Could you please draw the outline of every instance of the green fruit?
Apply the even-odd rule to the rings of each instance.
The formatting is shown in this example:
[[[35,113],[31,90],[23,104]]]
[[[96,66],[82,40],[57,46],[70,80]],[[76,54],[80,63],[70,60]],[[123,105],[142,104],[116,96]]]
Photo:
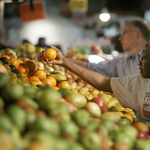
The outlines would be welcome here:
[[[62,103],[59,103],[56,108],[50,111],[50,115],[58,115],[64,113],[69,113],[69,109],[67,105]]]
[[[100,123],[93,120],[89,120],[89,121],[86,128],[89,130],[93,131],[97,130],[100,125]]]
[[[86,149],[87,150],[96,150],[100,147],[101,143],[101,138],[98,133],[90,131],[89,131],[87,132],[86,132],[81,135],[80,136],[80,140],[81,144],[83,144]]]
[[[64,97],[65,100],[71,103],[76,107],[79,108],[83,108],[87,102],[87,99],[82,95],[78,93],[71,93],[69,94],[68,94],[65,96]]]
[[[86,149],[82,146],[84,145],[79,144],[81,143],[73,142],[69,141],[70,149],[73,150],[84,150]]]
[[[71,116],[72,120],[76,122],[78,126],[79,125],[81,127],[86,127],[87,126],[90,119],[90,115],[88,111],[83,109],[79,109],[79,110],[72,113]]]
[[[128,135],[128,134],[121,132],[118,130],[115,135],[114,141],[117,142],[125,143],[126,144],[131,148],[133,148],[134,144],[134,139],[131,139],[133,138]]]
[[[60,82],[64,80],[68,80],[67,79],[66,75],[60,74],[52,74],[51,76],[55,78],[57,82]]]
[[[39,104],[34,100],[31,98],[27,96],[24,96],[19,99],[19,100],[23,100],[24,101],[29,105],[35,108],[36,109],[40,108],[39,107]]]
[[[31,86],[29,83],[30,86],[24,86],[24,95],[29,97],[32,98],[36,98],[36,96],[37,90],[33,87],[35,86]]]
[[[149,150],[150,148],[150,139],[144,140],[146,139],[137,139],[135,142],[135,147],[134,145],[135,149],[140,150]]]
[[[75,139],[79,138],[78,137],[79,128],[74,122],[70,120],[71,121],[62,121],[59,123],[62,134],[65,134],[70,136]]]
[[[17,71],[13,73],[16,73],[17,77],[17,78],[23,75],[19,72]]]
[[[70,146],[68,141],[67,140],[62,138],[58,138],[57,140],[57,144],[55,146],[55,150],[69,150]],[[77,149],[76,148],[76,150],[77,150]]]
[[[50,150],[54,150],[55,149],[55,145],[58,143],[55,143],[55,139],[53,135],[52,137],[51,133],[50,135],[49,132],[43,131],[29,131],[31,132],[26,132],[25,136],[24,134],[24,139],[28,144],[32,141],[35,140],[33,141],[37,141],[41,143]]]
[[[115,128],[115,123],[113,121],[106,119],[102,121],[101,124],[102,125],[106,127],[109,133],[111,133]]]
[[[15,66],[13,65],[9,65],[11,70],[11,72],[16,72],[17,70]]]
[[[72,90],[71,90],[67,88],[61,88],[57,91],[61,93],[62,97],[63,97],[68,94],[73,93]]]
[[[6,85],[10,80],[9,76],[4,73],[0,72],[0,87]]]
[[[118,121],[117,125],[120,127],[122,127],[126,125],[131,125],[131,121],[128,119],[124,117],[123,117]]]
[[[18,99],[22,97],[24,93],[24,90],[22,85],[18,84],[14,84],[10,83],[12,84],[7,84],[4,92],[9,98],[17,100]]]
[[[9,117],[7,116],[9,115],[4,114],[0,114],[0,130],[4,131],[9,132],[11,131],[13,126],[11,121]]]
[[[6,112],[10,118],[13,124],[17,126],[20,130],[22,133],[25,129],[27,117],[27,114],[25,110],[21,107],[17,105],[12,105],[8,107],[6,111]]]
[[[56,91],[53,89],[49,87],[50,88],[47,88],[43,90],[42,89],[38,95],[37,101],[38,101],[42,109],[43,108],[45,110],[50,110],[56,108],[58,103],[59,103],[59,102],[61,98],[61,94],[57,91]]]
[[[7,58],[6,57],[1,57],[0,60],[0,62],[1,60],[3,64],[8,64],[9,62]]]
[[[48,132],[52,135],[57,136],[60,134],[60,129],[58,124],[56,124],[58,123],[54,121],[49,118],[45,117],[40,117],[38,118],[32,123],[28,126],[28,130],[31,131],[44,131]]]
[[[4,108],[4,104],[5,106],[3,98],[1,96],[0,98],[0,108]]]

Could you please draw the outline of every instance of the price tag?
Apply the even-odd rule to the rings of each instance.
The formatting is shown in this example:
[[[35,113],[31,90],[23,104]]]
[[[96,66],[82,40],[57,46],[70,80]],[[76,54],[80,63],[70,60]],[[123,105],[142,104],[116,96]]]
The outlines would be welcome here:
[[[87,11],[88,7],[88,0],[70,0],[69,3],[69,7],[72,12],[75,11]]]
[[[26,22],[40,19],[44,19],[45,18],[45,14],[43,6],[43,3],[41,2],[35,2],[34,1],[33,6],[34,9],[32,10],[29,3],[27,4],[20,4],[19,7],[20,14],[21,20],[23,23]]]

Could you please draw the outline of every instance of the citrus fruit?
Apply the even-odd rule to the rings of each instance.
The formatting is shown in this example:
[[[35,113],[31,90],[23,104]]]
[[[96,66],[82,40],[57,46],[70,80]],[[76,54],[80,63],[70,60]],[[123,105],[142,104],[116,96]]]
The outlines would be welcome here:
[[[53,86],[56,86],[57,82],[55,78],[51,76],[47,76],[46,78],[50,79],[53,84]]]
[[[36,76],[30,76],[28,79],[28,81],[29,83],[35,80],[39,80],[40,79]]]
[[[32,80],[34,81],[30,82],[31,84],[37,86],[35,85],[41,84],[43,83],[39,80]]]
[[[47,48],[44,52],[44,57],[50,61],[56,58],[57,54],[56,50],[55,50],[51,48]]]
[[[56,86],[52,87],[55,91],[56,91],[60,89]]]
[[[133,122],[133,116],[127,113],[123,115],[125,116],[124,117],[128,118],[131,122],[132,124]]]
[[[67,88],[61,88],[57,91],[61,93],[62,97],[63,97],[68,94],[73,93],[72,90],[71,90]]]
[[[41,80],[43,85],[46,86],[47,85],[51,87],[53,87],[53,83],[50,79],[46,78],[42,80]]]
[[[24,64],[29,68],[30,72],[34,71],[36,69],[36,65],[34,61],[30,59],[26,61],[25,62]]]
[[[6,74],[7,74],[7,70],[4,65],[0,64],[0,72],[2,72]]]
[[[17,69],[18,73],[19,71],[20,73],[25,75],[28,76],[29,72],[29,68],[24,64],[20,64],[18,68]]]
[[[117,125],[120,127],[122,127],[126,125],[131,125],[131,121],[127,118],[126,117],[122,117],[118,122]]]
[[[69,83],[67,82],[69,81],[61,81],[58,85],[59,88],[66,88],[71,89],[71,87]]]
[[[1,60],[3,64],[8,64],[9,62],[7,58],[6,57],[1,57],[0,60],[0,62]]]
[[[2,86],[6,84],[9,80],[9,76],[7,74],[0,72],[0,86]]]
[[[46,77],[47,76],[45,71],[43,70],[36,70],[33,74],[33,76],[36,76],[41,80],[45,79]]]
[[[20,60],[19,62],[17,58],[10,58],[9,60],[9,64],[12,65],[13,65],[17,68],[18,68],[20,64]]]
[[[4,57],[8,59],[12,58],[8,55],[3,55],[1,56],[0,57],[0,58]]]

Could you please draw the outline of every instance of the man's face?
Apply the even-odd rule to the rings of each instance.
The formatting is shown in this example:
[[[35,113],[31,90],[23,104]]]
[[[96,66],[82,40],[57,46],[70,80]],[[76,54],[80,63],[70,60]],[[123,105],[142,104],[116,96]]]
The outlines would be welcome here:
[[[139,66],[140,72],[143,78],[150,78],[150,49],[149,51],[147,47],[144,47],[143,52],[142,50],[142,55],[139,62]]]
[[[134,46],[135,48],[137,37],[136,39],[137,35],[138,29],[137,29],[129,22],[130,23],[126,23],[122,30],[122,35],[119,39],[121,42],[122,47],[124,51],[126,51],[130,53],[132,53],[132,50]]]

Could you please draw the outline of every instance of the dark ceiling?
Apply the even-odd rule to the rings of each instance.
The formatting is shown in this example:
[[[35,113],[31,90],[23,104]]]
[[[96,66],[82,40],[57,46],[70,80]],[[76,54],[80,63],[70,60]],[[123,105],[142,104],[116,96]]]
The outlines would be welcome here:
[[[88,9],[87,14],[90,15],[100,12],[102,7],[105,6],[107,7],[110,13],[116,13],[122,15],[134,15],[132,14],[140,15],[142,16],[145,10],[146,10],[150,9],[150,0],[88,0]],[[56,10],[63,14],[64,8],[62,8],[68,6],[69,2],[69,0],[45,0],[45,5],[48,11],[49,10]],[[18,7],[19,3],[5,3],[5,17],[13,16],[18,15],[19,15]],[[30,4],[30,1],[35,2],[38,0],[25,0],[25,2],[29,2]],[[68,14],[65,16],[69,16],[69,7],[68,10]]]

